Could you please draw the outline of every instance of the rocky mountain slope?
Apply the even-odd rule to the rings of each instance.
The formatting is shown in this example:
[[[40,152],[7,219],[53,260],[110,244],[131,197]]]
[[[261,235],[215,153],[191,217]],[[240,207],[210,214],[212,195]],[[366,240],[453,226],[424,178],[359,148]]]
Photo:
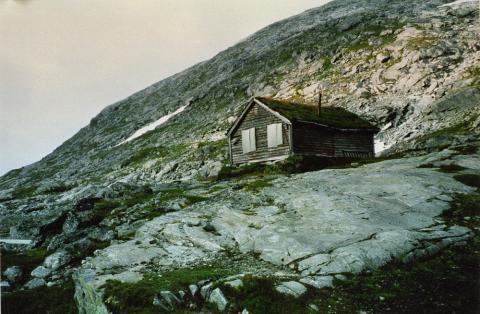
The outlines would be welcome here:
[[[21,269],[22,274],[9,269],[15,289],[60,285],[74,274],[78,306],[84,313],[118,311],[118,287],[103,287],[107,279],[116,279],[133,284],[143,283],[160,274],[184,269],[213,268],[232,279],[198,283],[191,277],[188,281],[203,292],[182,291],[188,300],[207,299],[221,307],[226,300],[220,287],[243,276],[275,276],[277,290],[289,292],[331,286],[335,276],[376,268],[396,259],[409,261],[472,237],[472,230],[464,226],[453,226],[438,217],[457,194],[473,194],[476,190],[453,179],[452,174],[435,171],[440,166],[455,172],[457,176],[477,175],[479,171],[478,138],[480,126],[480,29],[478,4],[474,1],[448,5],[449,0],[408,1],[338,0],[268,26],[211,59],[157,83],[105,109],[77,134],[39,162],[11,172],[0,178],[0,235],[12,238],[27,238],[35,240],[26,254],[37,254],[35,260]],[[249,176],[223,181],[215,179],[226,170],[227,156],[225,132],[246,101],[253,96],[271,96],[306,102],[314,102],[319,81],[325,85],[326,105],[343,107],[360,115],[381,128],[376,140],[384,155],[403,157],[373,164],[287,176],[275,172],[262,178]],[[163,308],[177,306],[183,296],[166,294],[147,301]],[[156,129],[127,141],[136,132],[170,114]],[[19,248],[6,245],[5,257]]]

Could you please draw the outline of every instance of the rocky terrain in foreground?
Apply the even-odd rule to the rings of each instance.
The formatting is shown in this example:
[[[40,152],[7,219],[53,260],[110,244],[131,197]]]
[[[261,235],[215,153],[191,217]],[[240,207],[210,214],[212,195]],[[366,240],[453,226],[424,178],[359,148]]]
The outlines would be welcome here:
[[[336,1],[273,24],[208,60],[151,86],[103,110],[90,124],[39,162],[10,172],[0,178],[0,237],[33,240],[30,246],[2,245],[2,277],[11,283],[12,294],[60,288],[74,280],[76,301],[80,313],[163,311],[258,311],[258,304],[243,306],[255,290],[291,304],[302,302],[299,308],[314,312],[319,309],[311,299],[356,274],[368,272],[393,263],[409,263],[435,255],[443,250],[477,241],[479,229],[478,213],[471,209],[460,218],[447,216],[459,202],[466,208],[478,208],[480,106],[480,29],[478,3],[471,1],[448,5],[448,0],[400,1],[361,0],[357,1]],[[376,140],[384,159],[303,173],[271,165],[262,170],[246,167],[245,173],[228,167],[225,132],[250,96],[271,96],[303,102],[314,102],[319,81],[325,86],[325,105],[348,108],[381,128]],[[126,142],[135,132],[173,112],[179,112],[153,130]]]

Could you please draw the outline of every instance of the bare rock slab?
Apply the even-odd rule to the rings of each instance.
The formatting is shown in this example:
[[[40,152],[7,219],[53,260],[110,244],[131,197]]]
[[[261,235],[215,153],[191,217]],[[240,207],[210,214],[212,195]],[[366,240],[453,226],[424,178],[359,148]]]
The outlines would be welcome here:
[[[282,294],[289,295],[294,297],[297,298],[304,294],[307,290],[307,288],[302,284],[298,282],[294,281],[286,281],[288,282],[283,282],[279,285],[275,287],[276,291]]]

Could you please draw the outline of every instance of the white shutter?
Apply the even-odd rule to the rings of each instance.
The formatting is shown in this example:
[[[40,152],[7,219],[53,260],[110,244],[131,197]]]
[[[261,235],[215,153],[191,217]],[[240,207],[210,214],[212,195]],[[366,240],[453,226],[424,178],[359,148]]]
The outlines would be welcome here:
[[[249,142],[250,146],[250,150],[248,151],[255,151],[256,149],[256,145],[255,132],[255,128],[251,128],[250,130],[249,128],[249,135],[250,139]]]
[[[268,146],[269,148],[277,146],[276,145],[276,125],[274,124],[269,124],[271,125],[267,125],[267,138]]]
[[[250,133],[248,129],[246,130],[242,130],[242,149],[244,154],[249,152],[250,142],[250,137],[249,135]]]
[[[256,150],[255,132],[255,128],[249,128],[251,129],[242,130],[242,149],[244,154]]]
[[[276,140],[277,146],[283,144],[283,138],[282,129],[282,125],[283,124],[279,123],[277,124],[276,125]]]
[[[276,147],[282,144],[283,144],[282,128],[282,124],[280,123],[276,123],[278,124],[271,124],[267,126],[267,137],[268,147],[273,148],[271,147]]]

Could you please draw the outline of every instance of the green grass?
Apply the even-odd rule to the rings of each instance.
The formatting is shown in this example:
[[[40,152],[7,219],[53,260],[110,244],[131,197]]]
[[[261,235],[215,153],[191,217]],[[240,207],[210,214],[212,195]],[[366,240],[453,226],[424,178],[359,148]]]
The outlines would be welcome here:
[[[480,239],[477,237],[466,246],[462,247],[453,247],[445,250],[433,258],[422,261],[405,264],[392,263],[369,274],[358,275],[345,282],[337,282],[336,288],[314,301],[320,309],[320,313],[356,313],[361,310],[371,313],[478,313],[479,305],[479,264],[480,260],[479,249]]]
[[[29,187],[25,187],[17,188],[13,193],[13,197],[18,199],[25,198],[33,196],[37,188],[36,186],[27,186]]]
[[[194,195],[187,193],[186,189],[178,188],[173,188],[175,189],[171,189],[163,191],[161,193],[160,199],[163,204],[165,204],[171,201],[178,199],[185,199],[185,202],[183,203],[183,207],[188,207],[196,203],[204,201],[208,199],[207,197],[198,195]]]
[[[335,127],[343,128],[376,129],[373,125],[367,121],[361,118],[357,115],[342,108],[338,107],[323,107],[320,115],[315,114],[316,106],[312,105],[308,105],[301,103],[286,101],[272,98],[262,97],[258,97],[259,100],[273,110],[278,112],[291,121],[307,121],[319,123]]]
[[[473,79],[473,81],[472,85],[480,85],[480,66],[474,66],[468,69],[467,70],[465,76],[466,79]]]
[[[399,153],[386,156],[355,160],[351,159],[335,158],[327,158],[308,156],[295,155],[288,158],[286,160],[271,164],[267,164],[255,163],[236,166],[225,165],[221,170],[218,176],[217,180],[223,180],[235,178],[254,177],[260,178],[271,175],[286,175],[290,174],[321,170],[322,169],[337,169],[352,168],[352,162],[355,162],[358,166],[387,160],[396,159],[403,157],[403,153]]]
[[[443,218],[451,224],[466,225],[471,228],[474,228],[475,221],[467,221],[463,218],[468,217],[480,217],[480,195],[470,194],[457,194],[451,204],[451,208],[442,214]]]
[[[360,40],[362,41],[358,41],[352,44],[346,48],[346,51],[351,52],[352,52],[365,49],[371,49],[373,48],[369,45],[368,40]]]
[[[423,34],[416,37],[414,37],[408,40],[406,47],[411,50],[417,50],[422,48],[431,47],[438,43],[438,38],[434,37],[435,36]]]
[[[2,313],[7,314],[41,314],[45,313],[52,314],[73,314],[78,312],[74,299],[74,283],[70,280],[58,286],[50,287],[44,287],[28,290],[20,290],[9,293],[2,293]]]
[[[208,279],[216,280],[236,273],[237,269],[233,268],[228,269],[206,266],[200,267],[179,270],[163,273],[159,275],[151,273],[145,274],[143,279],[135,283],[123,283],[119,281],[109,280],[102,286],[105,290],[104,299],[108,309],[114,313],[158,313],[159,309],[152,304],[154,296],[162,290],[178,291],[179,289],[187,290],[189,284],[199,282],[197,281]]]
[[[47,250],[43,248],[35,248],[37,249],[26,250],[28,251],[18,252],[0,250],[1,270],[2,272],[6,269],[12,266],[19,266],[22,270],[22,277],[19,281],[19,285],[25,283],[31,271],[38,266],[43,263],[43,261],[47,255]]]
[[[265,179],[260,179],[252,181],[244,185],[243,188],[246,191],[253,192],[257,192],[266,187],[268,187],[272,186],[271,181],[273,179],[267,178],[263,178]]]
[[[246,276],[242,278],[243,286],[237,290],[225,285],[221,285],[221,290],[225,293],[226,297],[231,303],[229,310],[230,313],[239,313],[246,308],[251,314],[273,313],[284,314],[308,313],[307,306],[310,296],[310,292],[299,298],[296,298],[278,293],[275,289],[275,284],[279,281],[268,277],[262,277]]]
[[[163,147],[147,147],[139,150],[135,152],[135,154],[125,161],[122,165],[124,167],[128,165],[134,165],[139,164],[147,160],[151,159],[160,158],[166,156],[168,153],[168,149]]]

